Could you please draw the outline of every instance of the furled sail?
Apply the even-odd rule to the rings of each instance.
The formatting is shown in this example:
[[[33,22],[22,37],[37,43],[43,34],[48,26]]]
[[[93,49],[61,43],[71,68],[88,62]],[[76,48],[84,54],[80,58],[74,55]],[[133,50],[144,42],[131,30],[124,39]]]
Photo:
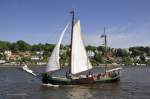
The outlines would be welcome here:
[[[45,71],[47,72],[54,71],[60,69],[59,59],[59,55],[60,45],[62,41],[64,34],[68,27],[68,24],[67,24],[61,35],[57,44],[53,50],[53,51],[50,57]]]
[[[83,42],[82,38],[80,25],[80,21],[76,21],[74,25],[73,31],[72,46],[72,51],[71,55],[72,53],[71,58],[72,58],[71,61],[71,73],[74,74],[84,71],[85,71],[92,68],[92,66],[88,58]]]

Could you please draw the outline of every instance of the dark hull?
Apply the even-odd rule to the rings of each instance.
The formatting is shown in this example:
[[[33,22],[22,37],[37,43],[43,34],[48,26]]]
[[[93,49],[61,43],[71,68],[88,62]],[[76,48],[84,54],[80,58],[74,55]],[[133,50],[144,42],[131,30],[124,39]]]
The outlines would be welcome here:
[[[51,78],[48,78],[47,82],[43,82],[44,84],[48,84],[49,83],[55,85],[77,85],[88,84],[103,83],[109,83],[118,81],[120,78],[119,74],[118,76],[105,78],[103,79],[95,79],[91,77],[92,78],[87,78],[73,79],[67,79],[53,78],[49,77]]]
[[[70,74],[72,75],[67,74],[67,73],[69,69],[63,69],[56,71],[47,73],[43,73],[42,76],[42,80],[43,84],[47,84],[60,85],[75,85],[88,84],[103,83],[109,83],[118,81],[120,78],[120,69],[110,69],[109,71],[105,72],[104,71],[106,69],[103,68],[92,68],[92,69],[82,72],[78,74],[74,75]],[[103,70],[101,69],[105,69],[104,70]]]

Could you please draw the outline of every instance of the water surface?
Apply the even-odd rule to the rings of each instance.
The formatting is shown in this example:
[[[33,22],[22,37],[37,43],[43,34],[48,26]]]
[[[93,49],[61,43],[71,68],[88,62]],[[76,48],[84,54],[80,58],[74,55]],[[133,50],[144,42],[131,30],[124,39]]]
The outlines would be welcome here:
[[[120,81],[116,83],[99,84],[87,86],[61,86],[57,88],[51,87],[45,87],[41,85],[41,81],[38,79],[27,73],[23,71],[19,68],[8,68],[10,67],[4,68],[0,68],[0,99],[150,99],[150,67],[148,66],[136,67],[132,67],[126,66],[128,67],[124,67],[122,73]],[[44,68],[31,68],[37,72],[41,72]]]

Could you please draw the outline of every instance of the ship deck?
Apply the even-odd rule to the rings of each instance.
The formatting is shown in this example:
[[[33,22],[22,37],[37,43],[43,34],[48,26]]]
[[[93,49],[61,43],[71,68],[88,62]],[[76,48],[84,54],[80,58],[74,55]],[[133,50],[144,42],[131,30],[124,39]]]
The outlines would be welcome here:
[[[85,75],[89,74],[90,71],[91,74],[95,74],[104,73],[105,72],[105,67],[93,67],[93,68],[86,71],[84,71],[80,73],[76,74],[77,75]],[[48,74],[56,77],[66,77],[66,72],[70,73],[69,72],[69,68],[67,67],[63,68],[62,69],[51,72],[48,72]],[[109,67],[107,68],[106,69],[107,70],[114,69]]]

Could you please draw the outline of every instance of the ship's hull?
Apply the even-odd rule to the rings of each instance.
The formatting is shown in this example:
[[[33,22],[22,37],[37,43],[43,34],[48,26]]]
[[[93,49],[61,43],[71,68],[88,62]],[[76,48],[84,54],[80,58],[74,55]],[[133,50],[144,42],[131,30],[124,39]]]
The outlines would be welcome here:
[[[44,84],[50,84],[48,83],[55,85],[77,85],[88,84],[103,83],[109,83],[118,81],[120,78],[120,76],[118,75],[114,77],[105,77],[101,79],[96,79],[92,77],[85,78],[73,79],[64,78],[52,77],[47,78],[47,80],[46,81],[42,80]]]

